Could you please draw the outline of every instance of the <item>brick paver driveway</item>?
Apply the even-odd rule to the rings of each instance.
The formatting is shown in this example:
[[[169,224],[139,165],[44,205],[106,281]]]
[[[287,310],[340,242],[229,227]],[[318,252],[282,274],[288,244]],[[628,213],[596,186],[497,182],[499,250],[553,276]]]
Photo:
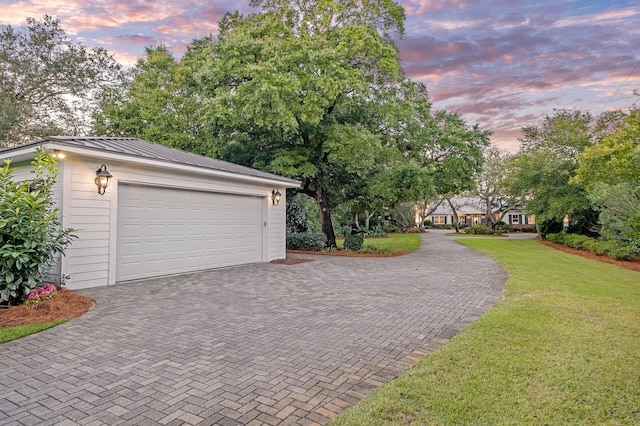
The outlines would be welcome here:
[[[507,274],[491,260],[456,243],[454,239],[434,231],[423,236],[422,248],[407,256],[379,259],[312,256],[315,261],[296,265],[258,264],[137,282],[84,291],[97,300],[97,307],[85,316],[39,334],[0,345],[0,424],[88,424],[92,425],[143,424],[303,424],[324,423],[344,409],[353,406],[376,387],[396,377],[422,355],[436,349],[477,318],[501,296]]]

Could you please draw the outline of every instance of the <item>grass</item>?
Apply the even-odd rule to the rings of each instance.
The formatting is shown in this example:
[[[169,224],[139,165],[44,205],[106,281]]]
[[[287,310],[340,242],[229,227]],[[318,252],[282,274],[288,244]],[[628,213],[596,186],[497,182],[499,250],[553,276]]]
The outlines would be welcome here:
[[[510,276],[504,298],[477,321],[439,350],[427,356],[400,377],[376,390],[356,407],[340,415],[331,425],[372,425],[395,424],[444,425],[623,425],[640,424],[640,273],[551,249],[534,240],[478,239],[460,239],[463,244],[488,254],[506,269]]]
[[[420,247],[421,241],[421,237],[419,233],[408,233],[404,234],[390,234],[386,237],[378,238],[364,238],[364,244],[378,248],[380,250],[387,250],[392,253],[402,252],[405,253],[409,253],[414,251]],[[337,240],[338,248],[342,248],[344,244],[344,239]]]
[[[0,344],[26,336],[32,334],[34,334],[41,331],[55,326],[65,322],[67,320],[60,320],[51,322],[39,324],[33,324],[20,326],[10,327],[0,329]]]

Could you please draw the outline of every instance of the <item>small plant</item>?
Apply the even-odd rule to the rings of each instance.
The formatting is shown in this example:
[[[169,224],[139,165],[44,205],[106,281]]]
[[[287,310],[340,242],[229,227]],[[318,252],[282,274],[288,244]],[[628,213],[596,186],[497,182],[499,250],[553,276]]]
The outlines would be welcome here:
[[[363,244],[361,248],[358,251],[358,253],[365,254],[387,254],[391,253],[391,250],[384,248],[381,249],[371,245],[367,244]]]
[[[25,303],[28,304],[36,304],[44,300],[50,299],[57,294],[57,288],[53,285],[49,283],[45,283],[43,287],[37,287],[32,290],[29,294]]]
[[[360,250],[363,244],[364,240],[362,236],[358,234],[350,234],[345,237],[344,245],[344,249],[352,251],[356,251]]]

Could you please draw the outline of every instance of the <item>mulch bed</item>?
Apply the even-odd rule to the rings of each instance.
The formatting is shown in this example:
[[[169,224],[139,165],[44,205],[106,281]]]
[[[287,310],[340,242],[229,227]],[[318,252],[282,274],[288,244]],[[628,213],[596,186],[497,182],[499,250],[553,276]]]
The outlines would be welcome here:
[[[271,263],[278,264],[291,265],[313,261],[313,259],[301,258],[286,258],[284,259],[278,259],[271,261]]]
[[[337,251],[326,251],[328,252],[320,251],[292,250],[287,250],[287,253],[303,254],[318,255],[339,256],[350,257],[361,257],[376,258],[391,257],[400,256],[406,254],[405,252],[394,252],[385,254],[377,253],[359,253],[351,251],[340,249],[335,250]]]
[[[589,251],[570,248],[561,244],[543,240],[540,240],[541,243],[547,246],[569,253],[578,255],[584,257],[603,262],[612,264],[640,272],[640,258],[630,261],[615,260],[609,257],[597,255]]]
[[[93,308],[95,304],[94,300],[68,290],[63,289],[58,291],[56,295],[50,299],[41,301],[38,304],[13,306],[0,308],[0,328],[31,324],[36,324],[69,319],[77,317],[87,312]]]

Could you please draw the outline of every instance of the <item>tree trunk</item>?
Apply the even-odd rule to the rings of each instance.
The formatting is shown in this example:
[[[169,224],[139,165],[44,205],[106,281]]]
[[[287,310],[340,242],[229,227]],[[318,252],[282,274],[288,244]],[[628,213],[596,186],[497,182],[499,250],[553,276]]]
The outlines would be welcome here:
[[[373,217],[374,213],[369,213],[369,211],[365,211],[365,229],[369,230],[370,228],[370,219]]]
[[[359,215],[357,211],[354,211],[353,213],[352,220],[353,226],[351,227],[354,227],[359,230],[360,229],[359,220]]]
[[[326,247],[331,248],[337,248],[336,239],[331,218],[331,214],[333,207],[322,187],[317,187],[315,195],[316,202],[318,206],[320,217],[322,231],[327,237]]]
[[[457,211],[450,199],[447,199],[453,213],[453,223],[455,227],[455,232],[458,233],[459,233],[459,223],[458,218]]]

